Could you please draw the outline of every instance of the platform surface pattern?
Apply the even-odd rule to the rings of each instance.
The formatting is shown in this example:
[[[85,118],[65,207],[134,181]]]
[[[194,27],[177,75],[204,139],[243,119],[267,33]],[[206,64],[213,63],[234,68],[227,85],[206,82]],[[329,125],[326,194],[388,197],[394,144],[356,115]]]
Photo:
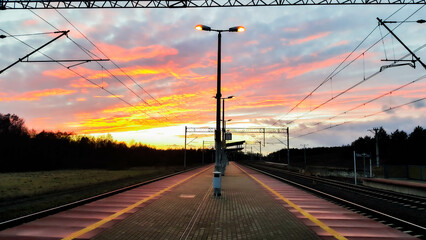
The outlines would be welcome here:
[[[227,169],[226,176],[222,178],[222,196],[218,198],[213,197],[212,180],[212,171],[207,171],[191,180],[178,186],[171,191],[126,219],[92,238],[97,240],[106,239],[222,239],[320,239],[315,233],[300,220],[287,210],[284,205],[275,199],[263,188],[235,166],[231,164]]]
[[[0,240],[50,240],[93,239],[97,240],[124,239],[128,240],[151,239],[294,239],[324,239],[391,240],[402,239],[411,240],[416,238],[392,228],[296,188],[271,177],[232,162],[227,168],[226,175],[222,179],[222,196],[218,198],[213,196],[212,182],[213,170],[212,165],[189,171],[103,199],[12,228],[0,232]]]

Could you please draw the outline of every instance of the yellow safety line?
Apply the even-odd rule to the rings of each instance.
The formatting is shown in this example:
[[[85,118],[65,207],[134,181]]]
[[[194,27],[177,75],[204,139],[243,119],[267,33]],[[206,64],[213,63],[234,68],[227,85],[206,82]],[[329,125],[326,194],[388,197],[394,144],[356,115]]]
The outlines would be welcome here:
[[[129,206],[99,221],[80,230],[71,234],[61,240],[70,240],[81,236],[86,233],[91,231],[116,218],[125,213],[131,210],[145,202],[158,196],[165,192],[197,175],[198,175],[204,172],[209,169],[211,168],[209,167],[205,169],[186,178],[160,191]]]
[[[311,215],[311,214],[304,210],[300,207],[274,190],[255,177],[248,173],[244,170],[235,164],[237,167],[253,179],[275,195],[295,209],[306,217],[311,221],[320,227],[327,232],[333,235],[336,239],[343,240],[347,240],[347,238],[346,238],[338,232],[328,226],[315,217]]]

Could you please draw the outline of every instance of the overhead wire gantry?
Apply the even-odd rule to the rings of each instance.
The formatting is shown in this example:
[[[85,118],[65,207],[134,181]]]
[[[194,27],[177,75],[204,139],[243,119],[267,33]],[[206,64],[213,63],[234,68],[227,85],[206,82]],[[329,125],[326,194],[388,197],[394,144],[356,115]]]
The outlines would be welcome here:
[[[289,128],[288,127],[284,128],[226,128],[226,131],[230,133],[245,134],[263,134],[263,143],[265,147],[266,138],[266,134],[286,134],[286,138],[287,154],[288,163],[290,166],[290,162],[289,147],[290,146],[289,139]],[[185,127],[185,150],[187,145],[186,141],[188,132],[189,133],[213,134],[215,132],[215,128],[211,127]],[[283,143],[279,138],[278,140],[282,143]]]
[[[63,9],[86,8],[170,8],[197,8],[220,7],[241,7],[264,6],[283,6],[306,5],[375,5],[379,4],[383,5],[394,4],[426,4],[426,0],[270,0],[266,1],[262,0],[183,0],[179,1],[161,0],[115,0],[117,1],[105,0],[86,1],[82,0],[0,0],[0,9],[4,10],[7,9]]]

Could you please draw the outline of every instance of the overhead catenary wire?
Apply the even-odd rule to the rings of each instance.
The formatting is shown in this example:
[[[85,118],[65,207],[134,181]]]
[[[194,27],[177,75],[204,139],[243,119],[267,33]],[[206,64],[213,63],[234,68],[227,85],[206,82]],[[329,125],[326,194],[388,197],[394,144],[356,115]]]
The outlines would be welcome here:
[[[337,124],[333,125],[317,130],[304,134],[293,137],[291,138],[298,138],[303,137],[320,132],[326,130],[340,126],[344,125],[345,124],[350,123],[357,120],[361,120],[362,119],[371,117],[376,115],[394,110],[405,106],[409,105],[426,100],[426,96],[422,98],[418,99],[402,104],[392,107],[390,107],[384,110],[373,113],[372,114],[366,115],[357,119],[347,121]]]
[[[150,104],[142,98],[135,92],[130,88],[122,81],[113,74],[107,69],[99,63],[98,64],[102,67],[115,79],[119,82],[137,97],[142,101],[149,106],[150,106]],[[105,54],[92,42],[77,28],[64,16],[57,10],[56,10],[72,27],[76,30],[87,40],[93,45],[107,58],[108,58],[106,54]],[[73,40],[68,36],[68,38],[84,52],[89,56],[92,55],[96,56],[96,55]],[[44,20],[42,21],[48,22],[47,20],[40,16],[41,15],[35,14],[40,18]],[[50,24],[48,24],[52,26],[54,25]],[[109,61],[113,62],[112,60]]]
[[[105,70],[111,77],[120,83],[134,95],[141,101],[145,104],[151,107],[149,103],[133,90],[122,81],[114,74],[112,73],[100,63],[96,62],[99,66]],[[68,23],[99,51],[107,58],[108,58],[106,54],[103,52],[74,25],[63,15],[57,10],[56,10]],[[76,42],[68,36],[67,36],[70,41],[72,42],[91,58],[94,56],[100,58],[97,55],[81,45]],[[43,21],[52,27],[56,29],[59,29],[56,27],[44,18],[30,9],[31,12]],[[126,75],[130,77],[127,73],[122,70],[114,61],[110,60],[111,64],[112,63]],[[158,114],[168,120],[168,118],[164,116],[161,112],[155,112]],[[137,84],[133,79],[131,80]],[[144,88],[143,91],[147,92]],[[140,84],[139,87],[141,87]]]
[[[317,109],[334,100],[349,91],[367,81],[380,73],[380,71],[373,74],[347,89],[335,96],[322,103],[316,107],[296,118],[287,123],[287,125],[288,125],[303,117]],[[332,74],[329,75],[323,83],[322,83],[309,94],[300,102],[297,104],[300,104],[315,91],[320,88],[323,84],[333,78],[351,64],[357,60],[372,48],[379,43],[382,39],[390,34],[391,33],[387,33],[386,35],[382,37],[373,44],[368,48],[347,64],[343,68],[336,72],[335,69]],[[418,9],[411,14],[403,21],[402,21],[395,27],[392,29],[394,30],[399,27],[402,23],[411,17],[416,13],[421,10],[424,6],[424,5]],[[372,33],[371,31],[370,33],[367,37]],[[395,14],[394,12],[391,16]],[[367,40],[365,38],[363,41]],[[387,19],[391,17],[389,15],[389,17]],[[353,53],[352,51],[350,55]],[[346,57],[344,61],[346,61]],[[377,29],[377,25],[376,28],[374,29]],[[359,46],[358,44],[357,49]],[[296,106],[292,109],[293,110]],[[282,119],[281,117],[279,120]]]
[[[58,10],[56,9],[54,10],[60,15],[77,31],[90,43],[101,53],[107,58],[109,57],[84,34],[73,24]],[[111,63],[116,67],[131,80],[141,89],[152,99],[160,105],[162,104],[145,89],[138,83],[129,75],[120,67],[114,62],[116,61],[111,60]]]
[[[400,86],[382,94],[369,100],[358,105],[342,112],[327,119],[325,120],[327,121],[331,120],[340,116],[348,113],[359,108],[364,106],[391,94],[403,89],[404,88],[418,82],[423,80],[426,79],[426,75],[424,75],[414,80]],[[317,126],[324,122],[325,121],[321,121],[311,125],[312,126]],[[299,129],[299,131],[304,131],[302,130],[309,128],[307,127],[306,127],[302,129]]]
[[[346,93],[365,82],[371,79],[376,76],[380,73],[384,71],[382,70],[380,70],[376,72],[367,77],[365,77],[360,81],[355,84],[344,90],[338,94],[330,98],[324,102],[320,104],[306,113],[301,116],[298,117],[298,120],[299,119],[304,116],[305,116],[310,113],[323,106],[330,102]],[[417,49],[417,51],[425,47],[426,47],[426,44],[421,47]],[[408,55],[405,56],[401,58],[402,59],[408,56]],[[396,65],[396,63],[394,63],[390,65]]]
[[[118,65],[114,60],[110,59],[110,62],[125,75],[129,79],[135,84],[153,100],[160,106],[164,105],[156,98],[151,94],[144,88],[132,77],[119,66]],[[105,52],[104,52],[92,41],[82,32],[67,18],[57,9],[54,10],[77,31],[93,46],[102,54],[107,58],[109,58],[108,57]],[[93,53],[82,46],[75,42],[74,42],[76,45],[81,47],[83,51],[87,51],[87,54],[92,54],[95,56],[97,55]],[[162,116],[166,119],[169,120],[168,116],[164,116],[162,112],[155,112]],[[142,100],[144,103],[151,107],[152,106],[148,101]],[[167,106],[168,109],[171,106]],[[176,108],[172,107],[170,108],[174,109]],[[115,77],[115,76],[110,73],[111,75]],[[109,72],[107,69],[106,70]]]
[[[385,46],[384,39],[380,25],[379,26],[379,30],[381,38],[381,40],[384,52],[385,57],[386,61],[388,59],[387,54],[386,48]]]
[[[19,34],[13,34],[12,36],[12,34],[8,37],[20,37],[31,36],[44,35],[55,34],[58,32],[40,32],[38,33]]]
[[[127,101],[118,95],[100,85],[93,81],[87,78],[76,71],[70,68],[69,68],[60,62],[47,55],[42,52],[38,52],[47,58],[72,72],[78,76],[84,79],[95,86],[103,90],[112,96],[120,100],[131,107],[132,107],[151,118],[155,119],[155,120],[159,121],[157,118],[153,117],[133,104]],[[10,34],[6,31],[2,29],[0,29],[3,32],[9,36],[12,37],[23,44],[32,49],[36,49],[36,48],[16,37]]]
[[[333,119],[344,114],[346,114],[350,112],[368,104],[384,97],[400,90],[408,86],[420,81],[424,80],[426,78],[426,74],[414,80],[400,86],[388,92],[382,94],[367,101],[349,109],[342,112],[327,119],[324,120],[328,121]],[[426,43],[421,46],[413,51],[416,52],[421,50],[426,47]],[[319,125],[324,122],[325,121],[322,121],[311,125],[311,126],[315,126]],[[410,55],[411,54],[408,54],[404,56],[399,59],[403,59]],[[303,127],[305,128],[299,129],[299,131],[303,131],[303,130],[308,128],[307,126]],[[397,63],[394,63],[390,65],[393,65]]]
[[[379,26],[377,25],[360,43],[356,46],[330,74],[316,87],[308,94],[294,106],[283,116],[277,120],[271,125],[276,125],[278,122],[289,114],[301,104],[315,92],[322,86],[327,82],[330,80],[344,69],[354,62],[355,60],[359,58],[359,56],[350,62],[348,64],[338,71],[337,70],[352,56],[355,52],[370,36]],[[408,4],[405,4],[390,15],[384,20],[386,20],[390,18],[404,8]],[[373,44],[373,46],[377,44],[380,40]],[[416,12],[420,10],[423,7],[419,8]],[[371,46],[370,48],[366,50],[368,50],[372,48]],[[291,124],[292,122],[288,123],[286,124]]]

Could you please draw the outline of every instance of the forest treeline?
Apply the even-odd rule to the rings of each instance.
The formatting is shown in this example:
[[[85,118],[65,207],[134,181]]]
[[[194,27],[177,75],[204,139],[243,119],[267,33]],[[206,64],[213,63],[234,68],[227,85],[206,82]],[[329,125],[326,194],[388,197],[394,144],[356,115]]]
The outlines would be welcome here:
[[[93,168],[116,169],[122,169],[139,166],[151,166],[168,165],[183,166],[184,156],[184,151],[172,149],[168,150],[161,150],[140,144],[129,146],[124,143],[114,141],[111,136],[99,137],[97,138],[88,136],[76,135],[66,132],[54,132],[44,131],[38,132],[26,129],[24,120],[16,115],[12,114],[0,114],[0,172],[30,171],[64,169],[84,169]],[[202,156],[202,150],[187,150],[187,164],[188,166],[200,163]],[[212,150],[206,150],[204,154],[206,162],[212,162]]]
[[[185,152],[181,149],[160,150],[141,144],[129,146],[121,142],[114,141],[111,136],[95,137],[76,135],[66,132],[56,132],[27,130],[23,119],[13,114],[0,114],[0,172],[30,171],[64,169],[85,169],[89,168],[122,169],[139,166],[173,165],[182,166]],[[409,164],[426,165],[426,130],[419,126],[408,134],[403,131],[397,130],[389,134],[382,128],[376,129],[379,146],[380,164]],[[290,157],[292,166],[304,166],[306,158],[307,165],[322,165],[346,167],[351,167],[353,163],[353,152],[371,154],[374,162],[376,158],[376,140],[374,136],[365,136],[357,139],[349,145],[337,147],[324,147],[301,149],[290,149]],[[287,150],[283,149],[263,157],[263,160],[287,163]],[[201,163],[203,151],[191,149],[187,151],[187,166]],[[213,162],[214,150],[209,149],[204,151],[204,159],[205,163]],[[230,158],[237,160],[259,159],[241,154],[234,153]]]
[[[379,151],[380,165],[386,164],[391,165],[426,165],[426,129],[420,126],[416,126],[412,132],[408,134],[403,131],[397,130],[389,134],[381,127],[376,129],[378,141]],[[338,147],[325,147],[301,149],[290,149],[290,159],[293,166],[304,166],[305,162],[305,156],[308,165],[322,165],[346,167],[353,167],[353,150],[357,153],[365,153],[371,155],[374,165],[376,160],[376,139],[374,133],[373,136],[368,136],[360,137],[349,145]],[[277,161],[286,162],[286,150],[281,150],[268,155],[269,161]]]

